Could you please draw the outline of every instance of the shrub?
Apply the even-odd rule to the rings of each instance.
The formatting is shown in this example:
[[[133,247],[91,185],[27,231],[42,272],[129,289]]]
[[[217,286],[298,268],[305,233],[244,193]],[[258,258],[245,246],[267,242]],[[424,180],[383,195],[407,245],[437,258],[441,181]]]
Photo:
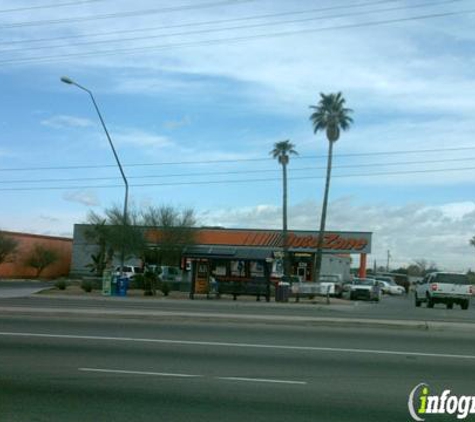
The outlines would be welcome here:
[[[129,287],[131,288],[129,289],[143,289],[144,287],[145,282],[145,278],[143,274],[136,274],[130,281]]]
[[[93,283],[89,280],[83,280],[81,283],[81,287],[85,292],[90,293],[93,289]]]
[[[36,271],[36,277],[39,278],[43,270],[55,263],[60,259],[60,255],[58,251],[54,249],[51,249],[40,244],[35,244],[33,248],[26,257],[24,261],[27,266],[34,268]]]
[[[158,281],[158,277],[155,273],[151,271],[148,271],[143,274],[143,284],[144,294],[147,295],[155,295],[156,293],[156,286]]]
[[[65,280],[57,280],[55,283],[55,287],[60,290],[65,290],[67,286]]]
[[[160,289],[164,296],[168,296],[168,295],[170,291],[170,285],[168,283],[164,282],[162,283],[161,284]]]

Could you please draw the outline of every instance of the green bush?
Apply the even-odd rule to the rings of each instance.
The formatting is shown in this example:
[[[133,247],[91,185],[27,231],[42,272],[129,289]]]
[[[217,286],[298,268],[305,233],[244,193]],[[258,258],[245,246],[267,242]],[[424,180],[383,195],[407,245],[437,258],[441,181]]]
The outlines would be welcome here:
[[[145,295],[155,295],[158,281],[158,277],[154,272],[150,271],[146,271],[143,276],[143,288],[142,286]]]
[[[160,289],[164,296],[168,296],[169,292],[170,292],[170,285],[168,283],[164,282],[162,282],[160,288]]]
[[[60,290],[65,290],[67,286],[66,281],[64,280],[57,280],[55,283],[55,287]]]
[[[145,282],[145,278],[143,274],[136,274],[130,281],[129,288],[132,289],[143,289],[144,287]]]
[[[102,278],[96,277],[90,280],[92,285],[92,289],[95,290],[102,290]]]
[[[93,289],[93,283],[89,280],[83,280],[81,283],[81,287],[85,292],[90,293]]]

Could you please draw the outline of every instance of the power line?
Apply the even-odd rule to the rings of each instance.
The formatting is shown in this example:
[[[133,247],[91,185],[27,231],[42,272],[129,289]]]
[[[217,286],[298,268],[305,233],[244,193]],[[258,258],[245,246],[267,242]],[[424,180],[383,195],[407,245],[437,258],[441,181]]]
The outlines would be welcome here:
[[[78,0],[78,1],[63,3],[59,3],[43,5],[21,7],[17,8],[7,9],[0,10],[0,14],[10,13],[15,12],[20,12],[34,10],[42,9],[55,8],[69,6],[76,6],[88,3],[94,3],[99,2],[105,0]]]
[[[242,179],[238,180],[234,179],[226,180],[198,181],[176,182],[131,184],[130,187],[152,187],[175,186],[186,186],[205,185],[228,184],[249,183],[266,182],[281,182],[281,178],[263,178],[259,179]],[[409,171],[404,171],[382,172],[333,175],[332,178],[350,178],[363,177],[386,176],[431,173],[451,172],[468,171],[474,171],[475,167],[467,167],[463,168],[455,168],[415,170]],[[11,188],[0,188],[0,191],[33,191],[56,190],[89,189],[99,189],[124,187],[120,184],[115,185],[92,185],[59,187],[61,186],[37,187]],[[287,180],[297,181],[295,180],[301,180],[324,179],[326,176],[303,176],[301,177],[291,177]]]
[[[272,169],[244,170],[211,172],[185,173],[153,175],[128,176],[128,179],[154,179],[180,177],[222,176],[226,175],[255,174],[264,173],[280,173],[281,169],[277,168]],[[413,161],[376,163],[369,163],[345,165],[335,165],[331,168],[336,169],[383,167],[407,165],[436,164],[452,162],[474,161],[475,157],[460,158],[433,160]],[[68,182],[95,181],[116,180],[120,178],[113,176],[111,177],[94,177],[72,178],[27,179],[23,180],[6,180],[0,181],[0,184],[18,184],[29,183]],[[306,171],[325,170],[325,166],[319,167],[289,168],[289,173]]]
[[[414,154],[422,154],[443,152],[471,151],[475,150],[475,146],[463,146],[465,147],[439,148],[412,150],[405,150],[383,151],[359,153],[354,153],[334,154],[333,158],[360,157],[391,156],[395,155]],[[253,162],[268,162],[272,159],[268,157],[266,158],[253,158],[231,159],[188,161],[168,162],[142,163],[125,163],[123,167],[142,167],[159,166],[190,165],[215,164]],[[92,169],[97,168],[102,169],[112,167],[116,168],[116,165],[102,165],[87,165],[65,166],[35,167],[5,168],[0,168],[0,172],[17,171],[33,171],[68,170]],[[326,159],[328,155],[316,155],[300,156],[292,157],[292,160],[315,159]]]
[[[58,37],[44,38],[40,38],[16,40],[0,41],[0,45],[6,44],[8,45],[22,43],[34,43],[41,42],[58,41],[70,39],[87,38],[122,34],[142,32],[180,28],[198,26],[212,25],[269,18],[284,16],[307,14],[339,9],[343,8],[348,9],[368,6],[382,4],[398,2],[400,0],[382,0],[378,1],[372,1],[358,4],[341,6],[337,6],[315,9],[309,9],[291,12],[286,12],[248,16],[239,18],[185,23],[155,27],[142,28],[112,31],[91,33],[89,32],[84,35],[74,35]]]
[[[254,2],[259,0],[235,0],[232,2],[228,1],[201,3],[193,5],[188,5],[168,7],[124,12],[111,13],[99,15],[100,14],[79,17],[47,20],[20,22],[0,26],[0,29],[7,29],[28,27],[61,24],[76,22],[86,22],[100,20],[147,15],[162,13],[169,13],[178,11],[202,9],[224,6],[233,6],[242,3]]]
[[[182,48],[231,43],[238,43],[267,38],[275,38],[308,33],[325,32],[323,31],[360,28],[398,23],[453,16],[465,14],[475,13],[475,9],[469,9],[455,12],[447,12],[432,14],[422,15],[405,18],[390,19],[377,21],[326,27],[320,28],[296,30],[263,34],[236,37],[184,42],[142,47],[136,47],[80,53],[64,53],[59,55],[43,56],[37,56],[29,58],[11,59],[0,61],[4,65],[53,62],[58,59],[67,60],[83,57],[103,56],[102,57],[124,54],[122,53],[131,54],[139,53],[151,50],[161,50],[177,48]]]
[[[311,22],[322,20],[335,19],[388,12],[438,6],[446,4],[459,2],[465,0],[445,0],[437,3],[431,2],[408,6],[400,6],[382,9],[335,15],[313,17],[309,17],[300,19],[286,20],[282,20],[274,22],[268,22],[236,26],[220,28],[210,28],[190,31],[153,35],[147,35],[128,38],[120,38],[104,40],[88,41],[61,45],[45,46],[36,46],[17,48],[4,50],[0,50],[1,53],[6,53],[43,50],[45,48],[65,48],[78,47],[88,45],[97,45],[115,43],[121,43],[134,41],[149,40],[166,37],[193,35],[219,32],[261,28],[266,27]]]

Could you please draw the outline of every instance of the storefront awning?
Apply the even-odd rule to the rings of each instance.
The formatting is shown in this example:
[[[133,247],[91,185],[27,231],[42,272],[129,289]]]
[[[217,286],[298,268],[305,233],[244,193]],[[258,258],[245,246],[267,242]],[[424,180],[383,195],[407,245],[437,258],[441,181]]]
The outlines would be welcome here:
[[[266,259],[274,257],[273,250],[260,248],[237,247],[229,248],[231,247],[208,246],[190,246],[185,248],[183,253],[184,257],[197,259],[201,258],[205,259],[225,259],[246,260],[265,261]]]

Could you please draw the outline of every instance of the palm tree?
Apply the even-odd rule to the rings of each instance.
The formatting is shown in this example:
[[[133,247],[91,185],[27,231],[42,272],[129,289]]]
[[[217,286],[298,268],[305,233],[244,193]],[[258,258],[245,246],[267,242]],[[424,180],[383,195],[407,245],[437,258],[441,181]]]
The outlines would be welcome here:
[[[317,244],[317,251],[314,262],[314,281],[318,281],[320,273],[322,260],[322,247],[325,228],[332,164],[333,147],[335,142],[339,139],[341,130],[345,131],[349,129],[354,120],[349,116],[354,110],[345,107],[345,100],[340,92],[336,93],[326,94],[320,93],[320,100],[317,106],[309,106],[314,111],[310,117],[314,130],[315,134],[320,131],[325,131],[329,144],[326,178],[324,195],[322,208],[320,228]]]
[[[284,275],[289,276],[288,247],[287,218],[287,166],[291,155],[298,155],[294,145],[288,140],[276,142],[273,149],[270,153],[282,166],[283,176],[283,227],[282,234],[283,238],[284,260]]]

